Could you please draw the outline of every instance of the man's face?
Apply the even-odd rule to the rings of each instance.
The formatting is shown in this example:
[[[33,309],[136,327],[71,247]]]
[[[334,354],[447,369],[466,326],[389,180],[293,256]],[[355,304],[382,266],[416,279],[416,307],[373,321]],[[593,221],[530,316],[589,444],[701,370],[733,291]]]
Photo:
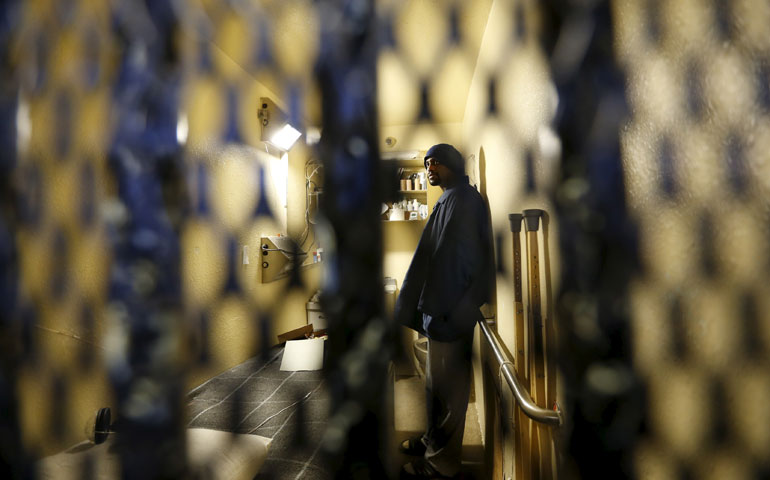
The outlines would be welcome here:
[[[452,171],[446,166],[442,164],[434,158],[426,159],[428,182],[433,186],[441,186],[442,184],[446,184],[452,175]]]

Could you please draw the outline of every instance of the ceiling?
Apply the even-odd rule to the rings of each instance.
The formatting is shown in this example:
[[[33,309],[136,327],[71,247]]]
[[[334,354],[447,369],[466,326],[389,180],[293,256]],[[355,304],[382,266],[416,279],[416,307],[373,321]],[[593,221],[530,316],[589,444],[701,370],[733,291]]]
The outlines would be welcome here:
[[[397,46],[396,50],[383,50],[378,63],[378,105],[380,113],[380,124],[384,126],[413,124],[419,113],[421,82],[427,82],[430,86],[430,110],[436,123],[462,122],[467,98],[490,9],[493,0],[479,0],[460,2],[448,0],[404,0],[379,3],[393,5],[394,30]],[[460,41],[457,45],[450,45],[450,12],[453,4],[458,4],[458,22]]]
[[[408,125],[416,123],[420,106],[420,86],[424,81],[430,85],[430,107],[434,123],[462,122],[473,73],[492,2],[488,0],[459,1],[453,0],[376,0],[379,18],[392,18],[396,48],[383,49],[378,60],[378,98],[379,122],[381,126]],[[294,0],[287,2],[255,0],[262,17],[270,16],[269,30],[272,35],[273,48],[281,76],[270,72],[251,73],[254,77],[276,96],[276,103],[283,105],[282,99],[288,98],[286,77],[300,79],[307,93],[306,112],[310,124],[320,123],[320,102],[312,80],[314,60],[318,50],[319,22],[315,4],[309,0]],[[248,72],[250,42],[243,42],[244,37],[248,38],[248,23],[236,11],[223,20],[220,8],[210,1],[202,0],[203,8],[217,29],[211,31],[210,41],[227,57]],[[450,13],[452,5],[457,5],[460,42],[456,45],[450,45]]]

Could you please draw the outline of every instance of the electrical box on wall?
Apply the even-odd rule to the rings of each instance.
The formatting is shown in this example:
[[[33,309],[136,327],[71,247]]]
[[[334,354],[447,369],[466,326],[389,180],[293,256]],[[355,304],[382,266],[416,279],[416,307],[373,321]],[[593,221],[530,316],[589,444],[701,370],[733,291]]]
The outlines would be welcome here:
[[[295,241],[287,236],[269,236],[267,237],[262,237],[260,243],[261,270],[262,274],[262,283],[267,283],[288,276],[295,262],[301,264],[307,256],[306,252],[301,251]]]

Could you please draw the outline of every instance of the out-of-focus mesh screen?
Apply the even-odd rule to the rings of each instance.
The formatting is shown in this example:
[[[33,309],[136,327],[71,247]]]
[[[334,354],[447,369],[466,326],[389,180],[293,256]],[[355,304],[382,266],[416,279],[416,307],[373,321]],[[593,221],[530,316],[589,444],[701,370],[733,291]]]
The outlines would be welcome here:
[[[425,147],[444,141],[463,147],[470,179],[487,198],[497,241],[499,273],[494,309],[501,338],[513,346],[508,214],[535,207],[549,211],[554,299],[544,298],[546,318],[558,333],[558,355],[550,348],[550,369],[559,364],[558,399],[568,423],[552,433],[556,475],[591,478],[607,467],[618,478],[765,478],[770,470],[768,275],[770,267],[770,34],[770,4],[762,0],[604,1],[412,1],[10,0],[0,5],[0,356],[0,471],[19,477],[35,476],[36,460],[85,439],[98,408],[110,405],[120,418],[121,460],[127,478],[178,477],[185,473],[184,432],[190,422],[186,392],[220,372],[253,357],[267,359],[280,334],[305,325],[307,300],[318,290],[330,323],[325,381],[332,399],[324,441],[325,475],[375,474],[379,466],[389,361],[400,343],[383,301],[382,275],[404,274],[413,246],[393,248],[380,206],[397,198],[392,165],[380,159],[384,137],[398,131],[399,148]],[[263,138],[263,129],[281,119],[296,125],[305,136],[289,153]],[[309,263],[291,262],[278,281],[268,281],[265,257],[310,258]],[[291,249],[266,250],[265,238],[280,235],[291,239]],[[239,398],[226,429],[236,431],[247,412]],[[308,140],[315,129],[321,132],[320,144]],[[398,234],[415,242],[419,231]]]

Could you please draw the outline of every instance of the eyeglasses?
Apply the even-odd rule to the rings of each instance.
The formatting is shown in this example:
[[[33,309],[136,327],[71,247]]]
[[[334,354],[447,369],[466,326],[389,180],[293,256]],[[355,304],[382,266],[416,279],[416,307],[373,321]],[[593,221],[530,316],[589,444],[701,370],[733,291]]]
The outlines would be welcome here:
[[[425,168],[427,169],[431,166],[437,166],[441,165],[440,161],[432,158],[431,159],[425,160],[424,165],[425,163]]]

